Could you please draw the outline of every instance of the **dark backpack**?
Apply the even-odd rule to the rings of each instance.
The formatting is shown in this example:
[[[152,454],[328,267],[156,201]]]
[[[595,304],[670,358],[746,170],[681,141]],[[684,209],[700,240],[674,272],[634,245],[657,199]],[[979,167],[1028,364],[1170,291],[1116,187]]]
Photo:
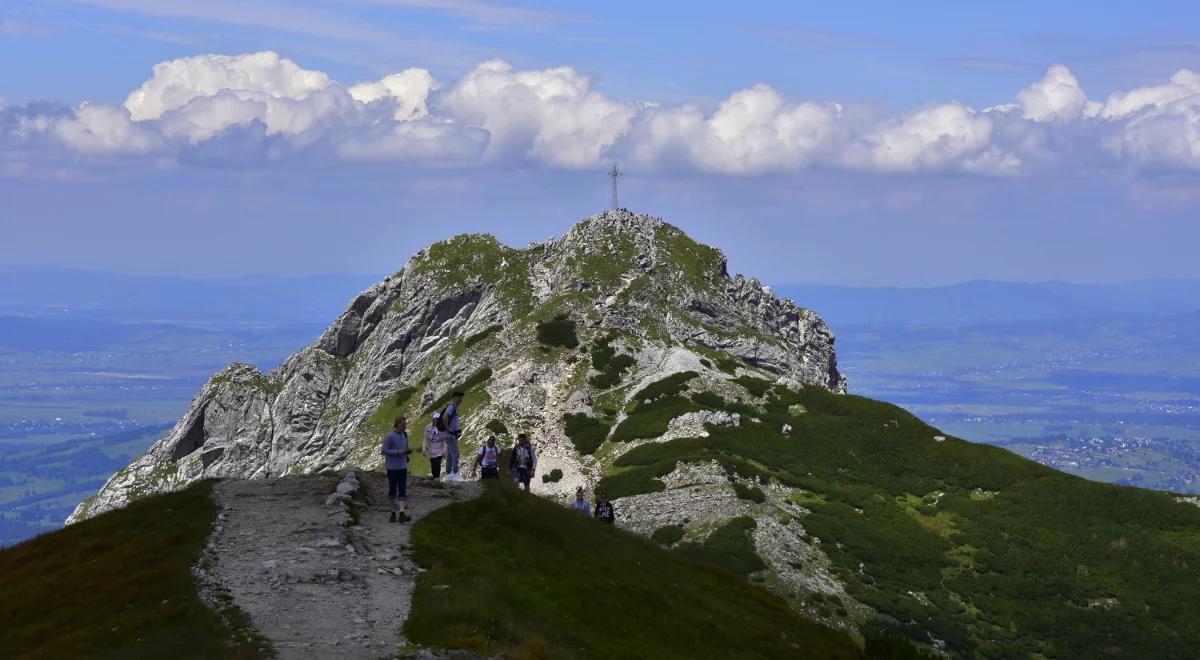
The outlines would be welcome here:
[[[436,423],[436,426],[439,431],[448,431],[449,427],[447,411],[448,411],[452,404],[447,404],[440,413]],[[457,411],[455,411],[456,415]]]

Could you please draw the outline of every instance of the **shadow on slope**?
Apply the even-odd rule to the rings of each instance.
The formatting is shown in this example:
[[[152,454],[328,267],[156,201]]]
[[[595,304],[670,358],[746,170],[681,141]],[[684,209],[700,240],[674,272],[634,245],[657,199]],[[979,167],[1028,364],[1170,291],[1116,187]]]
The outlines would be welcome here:
[[[261,638],[249,628],[242,612],[228,605],[218,615],[199,599],[191,570],[206,543],[218,511],[211,498],[212,482],[206,480],[181,491],[142,498],[126,507],[0,551],[0,619],[4,628],[0,640],[0,658],[120,657],[125,658],[255,658],[271,655]]]
[[[657,548],[651,541],[584,518],[560,506],[496,482],[475,500],[446,507],[428,516],[413,528],[414,559],[429,570],[419,578],[405,633],[412,640],[431,647],[468,649],[483,654],[505,653],[515,658],[777,658],[781,657],[858,658],[861,651],[847,634],[817,624],[795,614],[784,601],[722,570]]]

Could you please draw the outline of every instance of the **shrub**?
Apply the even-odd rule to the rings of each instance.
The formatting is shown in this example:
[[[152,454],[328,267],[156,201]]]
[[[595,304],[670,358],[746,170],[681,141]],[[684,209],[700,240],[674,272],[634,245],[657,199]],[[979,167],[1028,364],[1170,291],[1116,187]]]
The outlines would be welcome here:
[[[641,402],[645,400],[653,400],[667,396],[674,396],[680,393],[692,379],[696,378],[699,374],[693,370],[674,374],[646,386],[637,392],[632,399],[636,402]]]
[[[730,520],[716,530],[701,543],[689,543],[678,546],[677,550],[684,555],[714,564],[745,577],[754,572],[766,568],[765,564],[755,551],[750,533],[757,527],[756,522],[750,516],[740,516]]]
[[[766,495],[760,488],[752,486],[746,486],[740,483],[734,483],[734,488],[738,498],[761,504],[766,501]]]
[[[486,424],[486,428],[494,435],[505,435],[509,432],[505,424],[499,420],[493,419]]]
[[[563,420],[566,433],[578,451],[582,454],[593,454],[603,443],[609,434],[610,426],[598,419],[593,418],[583,413],[565,414]]]
[[[548,474],[542,474],[542,483],[554,483],[560,481],[563,476],[562,470],[556,468],[551,470]]]
[[[612,435],[614,441],[626,441],[636,439],[659,437],[665,433],[671,420],[685,413],[699,410],[702,408],[690,400],[675,396],[653,400],[651,404],[638,404],[634,411],[617,426]]]
[[[547,348],[560,347],[571,349],[576,348],[579,344],[576,334],[576,322],[566,314],[561,314],[548,321],[539,322],[537,326],[537,338],[540,344]]]
[[[752,376],[745,375],[732,380],[746,389],[752,395],[756,397],[761,397],[774,386],[770,381]]]
[[[692,395],[691,399],[695,402],[703,406],[716,410],[721,410],[725,408],[726,402],[721,396],[709,391],[704,391]]]
[[[669,546],[679,541],[684,535],[684,528],[679,525],[666,525],[656,529],[651,536],[651,539],[663,545]]]
[[[589,383],[596,389],[608,389],[619,384],[626,371],[636,363],[633,356],[625,354],[617,355],[615,350],[610,344],[615,339],[615,335],[609,335],[598,342],[591,350],[591,357],[592,367],[600,373],[589,379]]]

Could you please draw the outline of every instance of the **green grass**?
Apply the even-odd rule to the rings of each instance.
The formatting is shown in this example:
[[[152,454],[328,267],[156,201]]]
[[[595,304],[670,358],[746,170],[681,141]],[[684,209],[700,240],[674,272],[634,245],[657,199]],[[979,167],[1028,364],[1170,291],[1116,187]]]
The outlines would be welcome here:
[[[706,539],[701,543],[688,543],[678,546],[676,551],[685,556],[714,564],[744,577],[763,569],[767,566],[756,553],[751,534],[757,526],[753,518],[739,515],[718,528]]]
[[[539,343],[546,348],[560,347],[570,349],[576,348],[579,344],[576,332],[576,322],[565,314],[559,314],[550,320],[539,322],[537,326],[537,338]]]
[[[887,634],[899,634],[917,641],[943,640],[952,653],[966,657],[1110,657],[1187,657],[1200,642],[1200,518],[1200,508],[1176,502],[1172,494],[1091,482],[1047,468],[997,447],[973,444],[951,437],[935,443],[936,430],[896,406],[810,387],[798,393],[775,388],[768,391],[761,425],[743,420],[742,427],[707,427],[711,436],[642,445],[622,455],[600,485],[615,497],[662,490],[661,478],[679,463],[716,461],[732,474],[776,481],[811,493],[803,505],[811,511],[800,520],[833,563],[833,571],[853,597],[882,614],[873,625]],[[1120,604],[1109,609],[1089,605],[1113,597]],[[790,437],[778,433],[783,421],[794,427]],[[979,489],[996,494],[980,499]]]
[[[486,424],[486,427],[490,433],[498,436],[503,435],[507,435],[509,432],[507,426],[499,420],[493,419]]]
[[[463,340],[457,351],[459,356],[465,351],[503,329],[502,326],[498,325],[492,325],[481,331],[470,336]]]
[[[579,453],[587,455],[593,454],[603,443],[607,437],[611,427],[599,419],[593,418],[583,413],[565,414],[563,420],[565,431]]]
[[[248,619],[233,606],[224,606],[220,615],[199,600],[191,571],[206,543],[218,511],[210,497],[213,482],[204,481],[178,492],[144,497],[125,507],[0,551],[0,658],[114,657],[129,658],[254,658],[272,654],[262,638],[248,626]]]
[[[845,633],[829,629],[796,615],[782,600],[720,569],[662,550],[653,542],[583,518],[569,510],[499,483],[490,485],[480,498],[442,508],[421,520],[412,530],[415,562],[427,569],[418,579],[404,634],[418,644],[517,658],[625,658],[690,659],[703,657],[740,658],[859,658],[859,650]]]
[[[424,414],[429,415],[436,411],[439,411],[451,402],[452,396],[454,391],[460,391],[465,392],[473,387],[487,382],[492,376],[492,371],[489,367],[484,367],[471,375],[459,384],[449,389],[429,406],[424,410]]]
[[[685,389],[690,381],[700,375],[694,371],[678,372],[646,386],[645,386],[632,397],[633,402],[642,402],[646,400],[653,400],[663,397],[669,397],[677,395]]]

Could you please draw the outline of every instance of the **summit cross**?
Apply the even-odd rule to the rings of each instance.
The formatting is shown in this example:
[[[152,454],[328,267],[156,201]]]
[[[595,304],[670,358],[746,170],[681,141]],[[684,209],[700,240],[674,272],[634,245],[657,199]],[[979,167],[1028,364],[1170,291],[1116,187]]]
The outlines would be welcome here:
[[[611,210],[618,210],[618,178],[623,174],[619,169],[615,163],[608,174],[612,182]]]

